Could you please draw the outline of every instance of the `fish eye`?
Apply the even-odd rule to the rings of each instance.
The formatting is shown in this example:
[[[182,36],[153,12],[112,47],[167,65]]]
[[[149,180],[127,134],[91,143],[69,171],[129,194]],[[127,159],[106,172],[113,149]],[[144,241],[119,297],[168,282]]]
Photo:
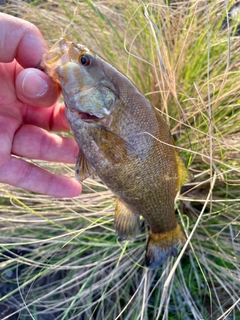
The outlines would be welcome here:
[[[86,54],[82,54],[84,55],[80,56],[79,61],[83,66],[87,66],[91,64],[92,60],[90,56]]]

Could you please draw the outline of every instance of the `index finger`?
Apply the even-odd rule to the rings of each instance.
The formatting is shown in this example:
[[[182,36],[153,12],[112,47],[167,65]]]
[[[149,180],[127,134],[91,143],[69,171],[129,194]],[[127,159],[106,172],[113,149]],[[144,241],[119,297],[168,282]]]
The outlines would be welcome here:
[[[61,131],[68,131],[70,130],[70,126],[67,120],[65,113],[65,106],[63,103],[59,103],[57,102],[52,106],[48,108],[36,107],[30,106],[32,105],[27,105],[27,104],[23,106],[22,111],[23,123],[25,124],[29,124],[37,126],[42,128],[48,131],[60,132]]]
[[[31,23],[4,13],[0,13],[0,48],[4,48],[4,50],[0,50],[0,62],[10,62],[14,60],[14,57],[23,68],[31,67],[36,67],[40,60],[44,52],[46,52],[47,48],[45,43],[40,32],[36,26]]]

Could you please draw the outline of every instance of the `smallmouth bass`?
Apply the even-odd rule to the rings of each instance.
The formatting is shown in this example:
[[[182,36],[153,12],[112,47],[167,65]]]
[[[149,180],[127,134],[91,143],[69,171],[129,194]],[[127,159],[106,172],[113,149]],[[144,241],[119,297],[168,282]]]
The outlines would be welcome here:
[[[44,56],[40,64],[40,68],[60,84],[66,108],[66,115],[80,150],[76,165],[76,175],[80,182],[95,172],[116,196],[115,227],[118,234],[121,238],[133,237],[139,229],[139,217],[143,216],[150,226],[150,232],[146,250],[146,265],[152,268],[156,268],[163,264],[168,257],[177,255],[177,245],[185,243],[186,238],[175,216],[174,203],[178,190],[184,182],[187,172],[178,154],[168,127],[160,114],[130,80],[107,62],[91,52],[84,46],[61,38]]]

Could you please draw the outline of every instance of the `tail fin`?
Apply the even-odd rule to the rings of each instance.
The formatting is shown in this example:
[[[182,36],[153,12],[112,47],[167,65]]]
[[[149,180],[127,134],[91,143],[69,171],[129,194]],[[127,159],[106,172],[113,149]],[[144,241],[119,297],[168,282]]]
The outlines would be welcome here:
[[[178,224],[173,230],[163,233],[153,233],[150,229],[150,233],[146,250],[146,265],[152,269],[155,269],[161,266],[167,259],[167,258],[172,256],[176,257],[178,253],[178,244],[185,244],[186,238],[179,224]]]

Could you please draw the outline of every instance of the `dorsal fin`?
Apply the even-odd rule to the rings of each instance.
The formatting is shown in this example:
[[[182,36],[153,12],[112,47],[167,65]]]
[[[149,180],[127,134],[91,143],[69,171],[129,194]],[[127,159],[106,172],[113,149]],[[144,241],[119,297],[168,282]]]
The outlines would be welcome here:
[[[187,183],[188,177],[188,172],[177,150],[175,150],[175,155],[177,164],[178,180],[178,188],[179,190],[186,181]]]

